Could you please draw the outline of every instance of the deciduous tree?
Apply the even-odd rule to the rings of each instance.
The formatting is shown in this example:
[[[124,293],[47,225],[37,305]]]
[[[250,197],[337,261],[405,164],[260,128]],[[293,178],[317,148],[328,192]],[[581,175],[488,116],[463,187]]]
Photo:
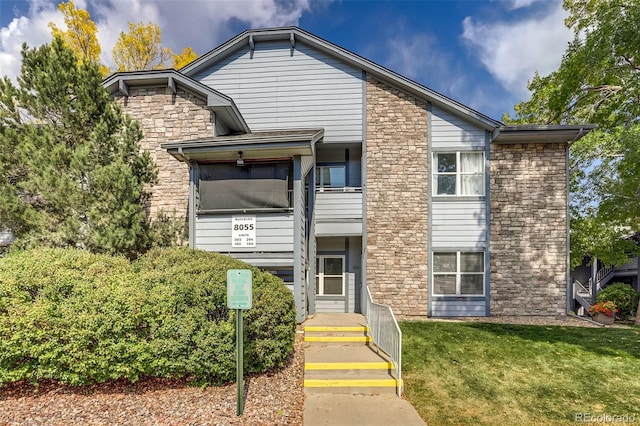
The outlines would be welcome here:
[[[177,69],[182,67],[197,58],[197,53],[190,47],[186,47],[177,55],[169,48],[161,45],[161,31],[159,26],[150,22],[146,24],[141,22],[135,23],[129,22],[129,31],[121,33],[112,51],[113,60],[117,71],[134,71],[166,68],[170,66]],[[53,37],[60,37],[68,47],[74,51],[80,62],[89,61],[99,64],[101,74],[105,78],[111,71],[107,66],[100,62],[100,55],[102,51],[97,38],[97,27],[88,10],[75,7],[73,0],[58,5],[58,9],[62,12],[67,29],[63,30],[50,21]]]
[[[616,264],[625,263],[629,254],[638,252],[637,245],[626,237],[640,230],[640,0],[564,0],[564,8],[570,13],[565,24],[574,31],[574,39],[568,46],[558,69],[547,76],[535,75],[529,85],[532,95],[530,99],[517,105],[515,118],[505,117],[508,122],[559,124],[596,123],[599,128],[571,146],[571,237],[572,265],[577,266],[585,255],[596,256],[607,263]]]
[[[173,54],[173,59],[172,68],[179,69],[185,66],[197,58],[198,56],[194,50],[190,47],[186,47],[178,54]]]
[[[155,168],[149,154],[140,151],[141,130],[137,123],[128,118],[102,86],[102,77],[95,61],[80,61],[61,38],[55,38],[52,43],[31,49],[23,47],[21,73],[16,87],[7,77],[0,80],[0,223],[18,238],[16,246],[39,245],[81,247],[97,252],[130,254],[149,245],[149,225],[143,204],[147,196],[145,187],[155,181]]]
[[[129,32],[121,32],[112,51],[115,66],[118,71],[132,71],[158,69],[167,68],[167,62],[172,58],[173,54],[171,50],[161,45],[161,32],[158,25],[150,23],[145,24],[141,22],[137,23],[138,24],[129,22]]]
[[[63,15],[67,30],[63,30],[50,21],[49,26],[52,30],[52,36],[61,38],[64,41],[65,45],[72,49],[80,62],[87,61],[93,62],[100,65],[101,75],[106,76],[109,72],[109,68],[100,63],[100,57],[101,49],[97,37],[97,28],[89,13],[86,9],[81,9],[76,7],[73,0],[70,0],[66,3],[59,3],[58,8]]]

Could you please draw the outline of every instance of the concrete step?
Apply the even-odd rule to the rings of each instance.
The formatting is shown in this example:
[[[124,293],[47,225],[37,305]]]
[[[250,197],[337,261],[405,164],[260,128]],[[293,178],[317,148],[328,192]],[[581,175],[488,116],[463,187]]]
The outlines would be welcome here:
[[[369,331],[369,327],[362,325],[356,325],[354,326],[305,326],[304,328],[305,332],[360,332],[365,333]]]
[[[341,371],[348,370],[346,371],[365,370],[383,370],[387,371],[393,369],[393,362],[319,362],[317,363],[305,362],[305,371],[328,371],[337,370]]]
[[[305,346],[305,363],[339,363],[343,362],[347,363],[352,362],[388,362],[390,361],[383,352],[376,352],[375,347],[362,344],[357,345],[320,343],[307,343]]]
[[[369,343],[372,341],[370,336],[311,336],[305,335],[304,341],[307,342],[335,343]]]
[[[398,386],[393,365],[385,355],[377,352],[369,334],[369,328],[365,325],[363,316],[323,316],[316,317],[304,327],[305,339],[305,392],[363,395],[395,394]]]
[[[305,378],[312,379],[385,379],[394,378],[394,372],[392,363],[379,362],[375,363],[357,362],[341,363],[305,363]]]
[[[350,378],[344,379],[329,378],[317,379],[305,378],[304,382],[305,392],[314,393],[329,393],[360,394],[372,395],[381,394],[395,394],[398,384],[395,378]]]
[[[353,326],[306,326],[304,329],[306,342],[339,343],[371,343],[371,337],[367,335],[369,328],[362,325],[355,325]]]

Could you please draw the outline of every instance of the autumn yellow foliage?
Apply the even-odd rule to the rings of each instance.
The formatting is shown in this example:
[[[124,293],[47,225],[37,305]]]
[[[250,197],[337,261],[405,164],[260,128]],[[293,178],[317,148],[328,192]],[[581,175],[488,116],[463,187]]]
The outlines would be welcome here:
[[[158,25],[150,22],[146,24],[142,22],[134,23],[129,21],[129,28],[127,32],[121,32],[112,50],[112,54],[115,67],[117,72],[172,68],[180,69],[198,57],[192,47],[186,47],[179,53],[175,53],[169,48],[161,45],[161,31]],[[86,9],[77,8],[72,0],[58,4],[58,8],[63,15],[67,30],[58,27],[53,22],[49,23],[53,36],[61,38],[66,46],[70,48],[76,53],[79,63],[89,61],[99,64],[101,73],[106,77],[111,71],[108,67],[101,63],[100,56],[102,50],[97,38],[97,26]]]

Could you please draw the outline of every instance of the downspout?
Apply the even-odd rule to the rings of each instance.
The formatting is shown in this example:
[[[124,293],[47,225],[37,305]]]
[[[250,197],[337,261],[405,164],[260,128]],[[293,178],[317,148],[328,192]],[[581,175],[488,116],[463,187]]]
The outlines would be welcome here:
[[[196,236],[195,229],[196,215],[195,211],[196,205],[196,183],[199,173],[197,163],[193,162],[183,151],[182,147],[178,147],[178,154],[187,164],[189,168],[189,178],[188,201],[187,221],[188,231],[188,246],[192,249],[196,247]]]
[[[567,249],[566,258],[566,312],[567,316],[571,310],[573,302],[573,294],[571,278],[571,267],[570,258],[571,254],[570,245],[570,175],[569,177],[570,169],[569,157],[570,153],[570,142],[566,147],[566,154],[565,167],[566,181],[565,185],[566,191],[566,251]],[[584,131],[580,129],[579,135]],[[572,142],[576,140],[579,136],[577,136]]]
[[[584,128],[581,127],[575,137],[571,141],[567,143],[566,150],[565,170],[566,178],[566,238],[566,248],[567,252],[566,257],[566,314],[571,313],[573,302],[573,284],[571,278],[571,264],[570,260],[571,256],[570,243],[570,148],[572,144],[585,134]]]
[[[367,260],[368,251],[367,248],[367,199],[368,195],[367,186],[367,104],[367,73],[363,69],[362,74],[362,133],[361,156],[361,171],[362,205],[362,225],[361,248],[361,259],[360,270],[361,268],[360,309],[361,313],[366,315],[368,297],[367,293],[368,283]]]

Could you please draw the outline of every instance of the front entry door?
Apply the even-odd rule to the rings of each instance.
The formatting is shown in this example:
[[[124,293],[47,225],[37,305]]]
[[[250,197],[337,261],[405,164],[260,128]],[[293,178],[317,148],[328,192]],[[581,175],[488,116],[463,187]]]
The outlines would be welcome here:
[[[346,307],[345,302],[346,297],[345,284],[345,257],[337,255],[319,255],[316,260],[316,312],[345,312]]]

